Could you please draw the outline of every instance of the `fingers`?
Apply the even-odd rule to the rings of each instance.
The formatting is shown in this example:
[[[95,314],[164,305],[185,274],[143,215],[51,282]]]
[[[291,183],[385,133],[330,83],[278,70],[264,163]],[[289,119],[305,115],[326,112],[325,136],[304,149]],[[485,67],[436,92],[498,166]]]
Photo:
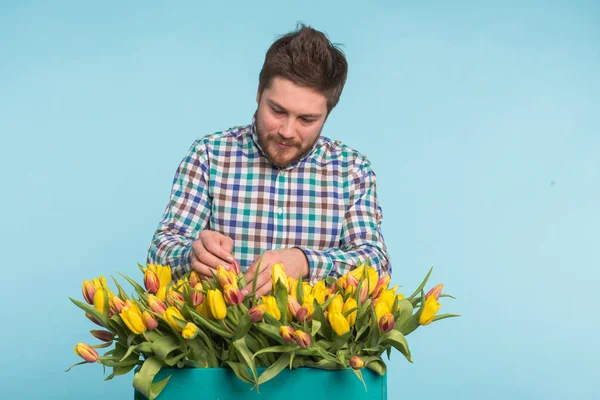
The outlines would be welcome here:
[[[215,232],[217,235],[209,235],[202,239],[202,243],[211,256],[219,260],[219,264],[223,264],[223,265],[232,263],[234,261],[233,257],[230,253],[233,248],[233,241],[229,237],[219,234]]]
[[[261,263],[259,272],[258,273],[256,286],[257,290],[266,284],[270,282],[271,278],[271,269],[269,268],[267,263]],[[252,291],[253,281],[255,274],[256,269],[258,265],[258,259],[252,265],[245,273],[245,278],[247,285],[243,290],[246,296],[248,294]]]
[[[211,269],[215,270],[198,260],[198,258],[193,254],[192,253],[191,261],[191,265],[193,269],[194,270],[200,274],[207,277],[212,277]]]
[[[244,274],[244,278],[246,282],[251,282],[254,277],[256,268],[258,263],[258,259],[257,258],[245,272]]]
[[[263,296],[264,296],[270,293],[272,289],[272,283],[270,278],[266,283],[259,288],[258,289],[258,284],[257,287],[256,296],[257,298]]]
[[[230,253],[233,248],[233,240],[229,237],[213,231],[202,231],[199,238],[192,245],[192,254],[199,262],[215,270],[219,265],[223,265],[227,269],[231,269],[231,263],[236,261]]]

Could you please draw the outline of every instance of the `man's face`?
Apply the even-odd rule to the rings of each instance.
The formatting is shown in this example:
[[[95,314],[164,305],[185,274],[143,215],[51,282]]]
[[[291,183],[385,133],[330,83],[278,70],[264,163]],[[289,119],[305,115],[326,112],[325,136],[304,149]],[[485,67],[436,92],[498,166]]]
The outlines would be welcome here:
[[[259,144],[271,162],[281,169],[298,161],[310,151],[317,140],[327,116],[327,104],[325,96],[310,88],[299,86],[286,79],[275,77],[267,89],[257,95],[258,109],[256,115],[257,133]]]

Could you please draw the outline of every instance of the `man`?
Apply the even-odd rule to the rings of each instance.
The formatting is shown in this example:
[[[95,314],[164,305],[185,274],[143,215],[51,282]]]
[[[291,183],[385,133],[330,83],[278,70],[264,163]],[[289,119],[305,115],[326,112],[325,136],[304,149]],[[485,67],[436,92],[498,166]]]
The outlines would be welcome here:
[[[233,128],[197,139],[180,165],[175,176],[170,200],[149,248],[148,262],[171,266],[176,277],[192,269],[208,277],[219,264],[229,268],[236,262],[244,268],[248,294],[261,255],[260,271],[257,277],[257,296],[271,291],[271,264],[282,263],[288,276],[308,278],[312,282],[330,276],[340,276],[368,259],[381,274],[392,273],[381,230],[382,214],[376,196],[375,175],[366,157],[337,141],[321,136],[321,131],[329,114],[338,102],[347,76],[347,63],[344,55],[319,31],[300,25],[299,29],[276,40],[268,50],[259,78],[257,97],[258,107],[251,125]]]

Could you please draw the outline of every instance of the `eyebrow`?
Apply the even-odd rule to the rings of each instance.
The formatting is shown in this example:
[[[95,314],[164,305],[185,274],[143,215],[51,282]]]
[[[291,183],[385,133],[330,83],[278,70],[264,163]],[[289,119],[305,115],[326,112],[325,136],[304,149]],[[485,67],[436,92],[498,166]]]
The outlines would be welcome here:
[[[276,102],[272,100],[268,99],[267,102],[270,106],[281,109],[287,111],[285,107],[282,106]],[[316,114],[303,114],[299,116],[305,118],[311,118],[318,119],[323,115],[318,113]]]

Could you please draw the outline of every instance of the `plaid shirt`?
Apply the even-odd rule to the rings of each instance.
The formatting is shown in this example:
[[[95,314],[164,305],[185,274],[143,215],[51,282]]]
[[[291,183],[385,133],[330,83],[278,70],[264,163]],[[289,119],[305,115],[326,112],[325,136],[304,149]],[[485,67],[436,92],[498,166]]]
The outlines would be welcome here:
[[[391,274],[391,267],[381,231],[382,211],[376,198],[376,178],[369,162],[364,155],[336,141],[320,136],[312,150],[302,159],[286,168],[280,169],[271,164],[258,144],[254,124],[209,135],[195,141],[177,169],[169,202],[153,238],[148,255],[148,263],[171,265],[174,276],[179,277],[190,269],[191,246],[201,230],[210,229],[231,237],[234,243],[234,255],[244,271],[266,250],[297,247],[304,252],[309,262],[311,283],[329,276],[339,277],[370,257],[371,264],[380,273]]]

